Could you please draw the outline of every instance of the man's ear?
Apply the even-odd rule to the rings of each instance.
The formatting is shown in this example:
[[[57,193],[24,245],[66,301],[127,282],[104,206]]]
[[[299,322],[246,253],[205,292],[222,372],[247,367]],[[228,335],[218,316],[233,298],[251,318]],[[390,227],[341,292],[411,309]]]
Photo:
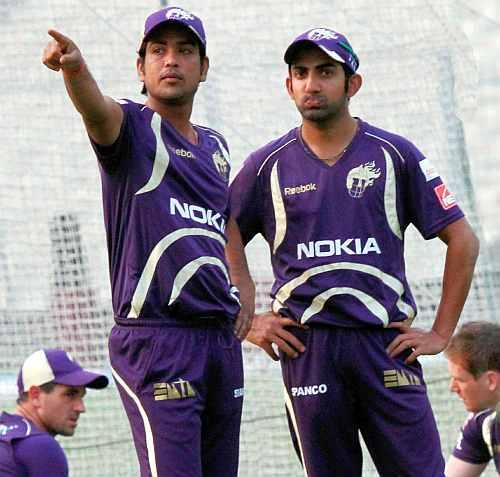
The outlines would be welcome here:
[[[39,386],[31,386],[29,390],[28,391],[28,397],[35,407],[39,407],[40,405],[40,396],[42,392]]]
[[[136,61],[136,67],[138,75],[139,78],[141,82],[144,82],[145,77],[144,70],[144,58],[140,57],[138,57]]]
[[[362,85],[362,76],[356,73],[349,77],[347,91],[347,96],[350,98],[357,94]]]
[[[200,82],[205,82],[207,78],[209,66],[209,58],[205,56],[202,60],[201,65],[201,77]]]
[[[290,76],[287,76],[285,83],[286,88],[289,96],[293,101],[294,98],[293,85],[292,80]]]
[[[487,371],[486,371],[488,386],[489,391],[494,391],[492,392],[499,391],[500,389],[500,372],[489,370]]]

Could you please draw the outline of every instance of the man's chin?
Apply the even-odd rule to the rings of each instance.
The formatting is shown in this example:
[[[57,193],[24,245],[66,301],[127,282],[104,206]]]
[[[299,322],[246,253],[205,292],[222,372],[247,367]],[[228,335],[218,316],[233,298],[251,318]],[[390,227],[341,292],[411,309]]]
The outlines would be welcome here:
[[[321,122],[328,118],[328,114],[325,110],[317,109],[303,109],[300,111],[303,118],[310,121],[315,122]]]

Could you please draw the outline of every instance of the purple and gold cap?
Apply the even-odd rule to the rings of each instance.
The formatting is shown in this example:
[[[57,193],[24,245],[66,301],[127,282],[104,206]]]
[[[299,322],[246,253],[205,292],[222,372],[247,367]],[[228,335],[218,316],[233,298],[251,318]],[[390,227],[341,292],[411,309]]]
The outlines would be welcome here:
[[[203,25],[200,18],[182,8],[174,6],[171,6],[157,11],[149,15],[145,21],[144,32],[141,42],[141,47],[142,47],[147,38],[155,28],[169,22],[174,22],[182,25],[191,31],[196,37],[200,43],[204,55],[206,51],[206,37]]]
[[[315,45],[319,48],[334,60],[346,65],[351,72],[355,73],[359,66],[359,59],[345,36],[328,28],[314,28],[303,33],[293,40],[285,52],[284,59],[287,64],[291,64],[297,51],[303,44],[308,43]]]
[[[51,382],[71,386],[83,386],[95,389],[101,389],[107,387],[109,380],[105,375],[95,373],[85,370],[66,352],[60,349],[46,349],[36,351],[26,358],[19,372],[17,383],[18,387],[19,395],[28,391],[33,386],[39,386]]]

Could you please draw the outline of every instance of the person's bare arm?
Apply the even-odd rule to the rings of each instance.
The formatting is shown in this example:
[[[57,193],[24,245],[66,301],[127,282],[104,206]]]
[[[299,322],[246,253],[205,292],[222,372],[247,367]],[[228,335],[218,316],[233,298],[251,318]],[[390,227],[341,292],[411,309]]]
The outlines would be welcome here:
[[[388,327],[400,329],[401,334],[394,339],[386,349],[391,358],[412,347],[413,351],[406,360],[407,363],[413,362],[419,355],[431,355],[440,353],[447,345],[455,329],[469,291],[479,250],[479,241],[466,219],[462,218],[444,228],[437,236],[447,245],[447,250],[443,278],[442,293],[435,320],[431,330],[429,331],[411,327],[401,322],[391,323]]]
[[[445,472],[445,477],[479,477],[488,465],[487,463],[483,464],[474,464],[466,462],[452,455],[449,459],[446,465]]]
[[[239,289],[240,295],[241,310],[236,320],[235,327],[235,334],[241,340],[245,339],[250,329],[254,315],[255,305],[255,286],[251,277],[239,229],[237,223],[231,218],[228,222],[226,229],[226,236],[228,240],[225,251],[229,267],[231,282]]]
[[[123,119],[123,112],[120,106],[112,99],[103,95],[91,74],[77,45],[69,38],[52,28],[48,33],[53,38],[44,49],[42,60],[43,64],[53,71],[62,71],[66,88],[75,107],[82,117],[89,135],[98,145],[112,145],[118,137]]]

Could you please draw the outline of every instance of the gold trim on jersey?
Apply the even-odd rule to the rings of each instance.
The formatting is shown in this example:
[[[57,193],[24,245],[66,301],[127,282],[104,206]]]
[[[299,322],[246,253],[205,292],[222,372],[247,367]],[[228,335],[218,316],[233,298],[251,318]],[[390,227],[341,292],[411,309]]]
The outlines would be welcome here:
[[[300,319],[301,324],[307,322],[311,317],[320,312],[321,312],[327,301],[333,296],[346,294],[353,296],[357,299],[375,316],[383,323],[385,328],[388,325],[389,321],[387,310],[375,299],[363,291],[349,287],[335,287],[326,290],[314,297],[309,307],[305,310]]]
[[[158,187],[167,171],[170,160],[170,156],[161,136],[161,117],[156,113],[154,113],[151,120],[151,126],[156,138],[156,149],[152,173],[148,181],[140,190],[134,194],[137,195],[152,191]]]
[[[287,221],[286,212],[281,191],[279,180],[277,167],[279,162],[277,160],[273,166],[270,179],[271,181],[271,187],[272,201],[274,210],[275,222],[275,235],[273,243],[273,253],[276,253],[277,248],[279,247],[285,238],[287,226]]]
[[[391,157],[384,147],[381,147],[385,158],[386,170],[386,176],[384,198],[384,204],[385,212],[388,224],[392,232],[401,240],[403,240],[403,236],[397,213],[396,200],[396,181],[393,162]]]
[[[492,457],[494,457],[494,452],[492,439],[491,432],[492,426],[494,425],[496,416],[496,411],[487,416],[484,420],[482,424],[482,437],[484,442],[487,446],[489,452]]]
[[[219,258],[208,256],[201,256],[183,266],[181,270],[175,276],[169,301],[169,306],[177,299],[185,285],[198,270],[201,267],[205,265],[215,265],[221,269],[225,276],[229,286],[230,284],[230,280],[228,272],[224,263]]]
[[[225,247],[225,240],[220,234],[200,228],[183,228],[175,231],[167,235],[156,244],[149,256],[136,287],[131,302],[131,308],[127,318],[138,318],[143,306],[158,263],[161,257],[168,247],[181,238],[188,236],[202,236],[216,240]]]
[[[404,291],[404,285],[396,278],[373,266],[354,262],[339,262],[314,267],[307,270],[297,277],[289,281],[278,290],[275,296],[278,301],[283,304],[289,299],[295,289],[308,281],[312,277],[318,274],[339,270],[350,270],[365,273],[371,275],[380,280],[387,286],[393,290],[399,297],[396,305],[401,312],[411,320],[416,316],[416,311],[409,305],[403,301],[401,297]]]

